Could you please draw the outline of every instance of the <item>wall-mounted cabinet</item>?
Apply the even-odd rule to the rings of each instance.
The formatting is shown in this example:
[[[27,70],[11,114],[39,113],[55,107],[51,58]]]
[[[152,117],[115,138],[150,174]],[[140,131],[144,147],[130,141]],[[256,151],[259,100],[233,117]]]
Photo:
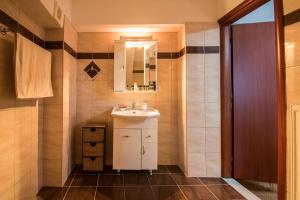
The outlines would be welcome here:
[[[114,92],[135,91],[155,91],[157,87],[157,41],[149,40],[139,40],[128,39],[126,40],[121,40],[115,41],[114,48]]]

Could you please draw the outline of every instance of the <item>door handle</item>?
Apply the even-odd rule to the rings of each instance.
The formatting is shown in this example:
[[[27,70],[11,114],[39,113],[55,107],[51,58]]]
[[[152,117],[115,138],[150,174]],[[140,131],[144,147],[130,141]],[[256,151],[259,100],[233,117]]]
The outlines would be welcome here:
[[[146,153],[144,145],[142,147],[142,155],[144,155]]]

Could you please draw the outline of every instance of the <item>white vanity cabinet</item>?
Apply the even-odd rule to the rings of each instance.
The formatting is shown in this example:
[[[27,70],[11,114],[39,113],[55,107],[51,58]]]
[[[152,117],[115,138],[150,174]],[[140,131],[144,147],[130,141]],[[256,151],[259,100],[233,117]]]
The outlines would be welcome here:
[[[114,117],[113,120],[113,169],[120,170],[151,170],[150,171],[157,169],[157,126],[158,118],[134,118]]]

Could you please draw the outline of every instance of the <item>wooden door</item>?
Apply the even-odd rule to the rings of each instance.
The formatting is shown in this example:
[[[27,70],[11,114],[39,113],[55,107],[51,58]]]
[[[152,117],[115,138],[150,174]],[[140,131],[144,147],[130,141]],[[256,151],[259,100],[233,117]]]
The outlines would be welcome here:
[[[113,156],[113,168],[116,169],[139,170],[141,169],[141,129],[114,129]]]
[[[277,100],[276,59],[275,32],[275,27],[273,22],[261,23],[238,25],[232,26],[233,82],[233,114],[234,148],[233,153],[234,160],[233,169],[235,178],[239,179],[272,182],[277,182],[277,136],[278,132],[277,127]]]

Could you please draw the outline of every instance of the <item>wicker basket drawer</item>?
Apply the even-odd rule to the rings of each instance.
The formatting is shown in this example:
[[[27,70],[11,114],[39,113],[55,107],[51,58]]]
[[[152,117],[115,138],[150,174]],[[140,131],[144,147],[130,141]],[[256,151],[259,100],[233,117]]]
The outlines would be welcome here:
[[[106,129],[100,128],[83,128],[83,141],[86,142],[103,142],[104,140],[104,130]]]
[[[83,157],[83,170],[88,171],[102,171],[103,169],[103,157]]]
[[[104,144],[102,143],[98,143],[90,142],[88,143],[84,142],[83,145],[83,156],[103,156],[104,152]]]

